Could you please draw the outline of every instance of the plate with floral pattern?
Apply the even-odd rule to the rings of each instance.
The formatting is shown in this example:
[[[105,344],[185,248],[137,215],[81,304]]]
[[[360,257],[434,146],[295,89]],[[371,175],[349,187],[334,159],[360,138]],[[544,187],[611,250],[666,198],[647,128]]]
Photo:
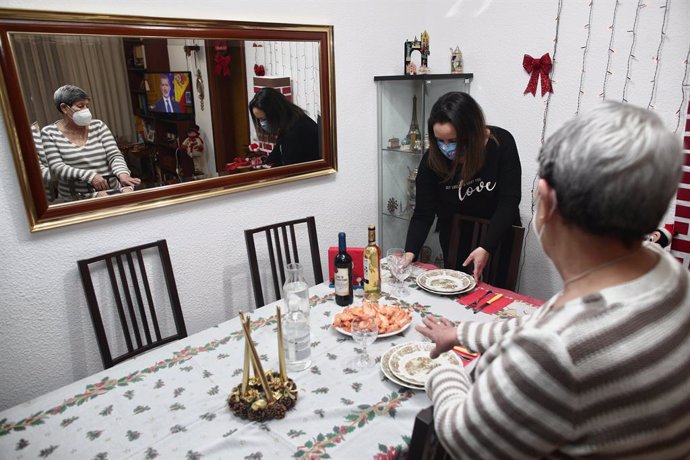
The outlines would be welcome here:
[[[460,271],[445,269],[430,270],[418,276],[416,280],[419,287],[432,293],[446,295],[454,295],[469,291],[474,288],[476,284],[472,276]]]
[[[399,379],[410,384],[420,386],[424,386],[429,373],[438,366],[449,364],[454,365],[460,365],[459,359],[454,355],[450,353],[445,353],[434,359],[430,358],[429,353],[436,345],[431,342],[410,342],[398,347],[391,356],[389,362],[389,367],[392,373]]]
[[[397,385],[416,390],[423,390],[425,389],[424,385],[417,385],[406,382],[401,380],[395,376],[390,368],[390,359],[393,354],[401,347],[407,345],[406,343],[391,347],[383,354],[380,362],[380,366],[383,373],[388,379]]]

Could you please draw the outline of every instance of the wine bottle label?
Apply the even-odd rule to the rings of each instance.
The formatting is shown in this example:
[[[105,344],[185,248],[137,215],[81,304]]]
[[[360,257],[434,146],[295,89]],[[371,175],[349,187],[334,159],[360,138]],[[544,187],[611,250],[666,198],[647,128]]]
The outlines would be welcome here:
[[[348,296],[351,282],[349,278],[349,272],[347,268],[337,268],[334,274],[335,294],[339,296]]]
[[[365,290],[370,290],[368,289],[376,290],[380,288],[380,278],[379,267],[376,259],[372,262],[369,258],[365,258],[363,263],[364,279],[364,284]],[[372,255],[375,258],[376,254]]]

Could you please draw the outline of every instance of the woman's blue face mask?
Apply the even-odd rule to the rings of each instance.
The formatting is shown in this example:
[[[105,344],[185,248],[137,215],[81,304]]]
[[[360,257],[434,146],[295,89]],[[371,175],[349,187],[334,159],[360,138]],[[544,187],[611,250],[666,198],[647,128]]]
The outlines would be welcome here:
[[[267,119],[263,119],[258,121],[262,129],[266,132],[270,132],[270,125]]]
[[[451,161],[455,159],[456,155],[457,142],[453,142],[445,143],[441,141],[437,141],[437,145],[439,149],[444,156]]]

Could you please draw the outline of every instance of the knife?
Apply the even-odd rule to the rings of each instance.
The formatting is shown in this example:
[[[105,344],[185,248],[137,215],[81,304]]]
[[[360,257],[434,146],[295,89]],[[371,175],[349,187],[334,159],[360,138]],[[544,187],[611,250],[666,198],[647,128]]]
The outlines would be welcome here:
[[[480,302],[484,300],[494,292],[491,290],[487,290],[486,292],[474,301],[465,307],[467,310],[474,309]]]
[[[504,294],[499,293],[493,296],[493,297],[476,309],[474,310],[474,314],[481,311],[497,300],[504,296],[502,295]]]

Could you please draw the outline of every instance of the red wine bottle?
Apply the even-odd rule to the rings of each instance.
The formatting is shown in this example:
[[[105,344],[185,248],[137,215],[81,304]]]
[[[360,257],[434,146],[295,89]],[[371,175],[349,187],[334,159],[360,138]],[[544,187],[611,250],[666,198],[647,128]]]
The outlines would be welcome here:
[[[352,304],[353,300],[353,289],[352,280],[353,265],[351,256],[346,251],[346,236],[344,232],[338,233],[339,245],[339,251],[334,260],[335,274],[334,272],[335,295],[336,303],[341,306],[346,306]]]

